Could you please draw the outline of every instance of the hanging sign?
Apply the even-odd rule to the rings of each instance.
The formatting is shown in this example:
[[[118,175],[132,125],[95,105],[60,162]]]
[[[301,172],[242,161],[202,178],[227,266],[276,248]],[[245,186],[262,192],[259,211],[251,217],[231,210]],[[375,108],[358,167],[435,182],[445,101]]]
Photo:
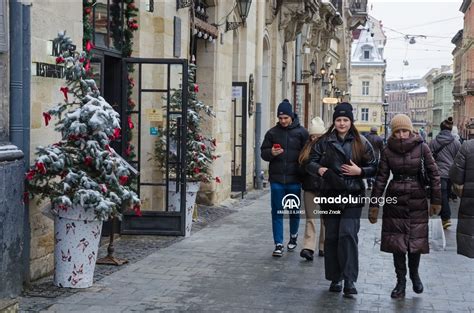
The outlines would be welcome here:
[[[232,98],[241,98],[242,96],[242,87],[240,86],[233,86],[232,89]]]

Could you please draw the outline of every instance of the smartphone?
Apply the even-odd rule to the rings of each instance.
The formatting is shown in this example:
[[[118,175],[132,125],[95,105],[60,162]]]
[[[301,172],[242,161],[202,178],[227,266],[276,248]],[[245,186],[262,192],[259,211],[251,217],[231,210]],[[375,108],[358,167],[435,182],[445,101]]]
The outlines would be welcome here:
[[[276,149],[280,149],[281,147],[281,145],[279,144],[273,144],[273,148]]]

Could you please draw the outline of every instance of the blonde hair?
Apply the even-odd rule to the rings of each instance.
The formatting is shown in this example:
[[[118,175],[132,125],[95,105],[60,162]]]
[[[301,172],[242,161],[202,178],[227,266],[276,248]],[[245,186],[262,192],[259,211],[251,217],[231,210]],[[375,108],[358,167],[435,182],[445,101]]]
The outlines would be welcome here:
[[[313,135],[311,136],[316,136],[316,138],[312,140],[308,140],[308,141],[305,145],[301,151],[299,155],[298,161],[301,166],[307,159],[308,159],[312,148],[317,142],[321,137],[322,136],[317,135]]]

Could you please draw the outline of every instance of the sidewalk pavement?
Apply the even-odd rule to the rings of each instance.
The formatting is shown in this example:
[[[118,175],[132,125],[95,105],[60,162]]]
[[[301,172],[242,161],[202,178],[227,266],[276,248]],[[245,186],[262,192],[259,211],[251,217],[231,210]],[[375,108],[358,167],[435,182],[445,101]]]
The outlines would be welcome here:
[[[405,300],[394,300],[389,297],[395,283],[395,276],[391,254],[379,252],[380,221],[375,225],[369,224],[364,213],[359,234],[360,273],[357,285],[359,293],[352,299],[345,298],[338,294],[328,292],[329,282],[324,279],[324,267],[323,258],[315,257],[314,262],[307,262],[299,257],[302,238],[296,252],[286,252],[282,258],[272,258],[273,246],[270,211],[270,195],[266,192],[260,199],[250,201],[233,213],[185,239],[153,253],[143,259],[100,280],[92,287],[69,296],[53,299],[47,308],[47,312],[177,312],[181,311],[200,312],[433,312],[474,312],[474,261],[456,254],[455,227],[447,230],[447,249],[443,251],[433,251],[428,255],[421,255],[420,275],[425,287],[425,293],[418,295],[414,293],[409,282]],[[304,230],[304,218],[300,230],[301,238]],[[285,234],[288,234],[288,223],[285,219]]]

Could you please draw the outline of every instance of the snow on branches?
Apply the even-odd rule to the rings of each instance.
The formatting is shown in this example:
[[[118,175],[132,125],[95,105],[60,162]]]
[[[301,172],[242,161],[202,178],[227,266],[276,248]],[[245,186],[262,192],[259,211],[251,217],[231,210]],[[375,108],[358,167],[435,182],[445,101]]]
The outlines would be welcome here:
[[[120,116],[105,99],[101,96],[94,80],[86,78],[86,67],[88,60],[85,52],[76,52],[70,38],[66,36],[65,32],[59,34],[55,40],[61,51],[61,55],[55,60],[59,64],[63,64],[66,78],[66,85],[59,89],[65,100],[43,114],[46,127],[51,119],[57,119],[55,130],[61,133],[62,138],[59,142],[43,147],[37,147],[35,163],[30,168],[26,175],[30,197],[39,196],[39,201],[47,199],[51,201],[53,211],[71,209],[76,205],[80,205],[86,210],[93,210],[98,220],[105,220],[114,216],[121,216],[122,209],[131,209],[140,216],[140,200],[135,192],[127,186],[128,178],[131,174],[124,161],[113,153],[110,147],[110,142],[120,137]]]

